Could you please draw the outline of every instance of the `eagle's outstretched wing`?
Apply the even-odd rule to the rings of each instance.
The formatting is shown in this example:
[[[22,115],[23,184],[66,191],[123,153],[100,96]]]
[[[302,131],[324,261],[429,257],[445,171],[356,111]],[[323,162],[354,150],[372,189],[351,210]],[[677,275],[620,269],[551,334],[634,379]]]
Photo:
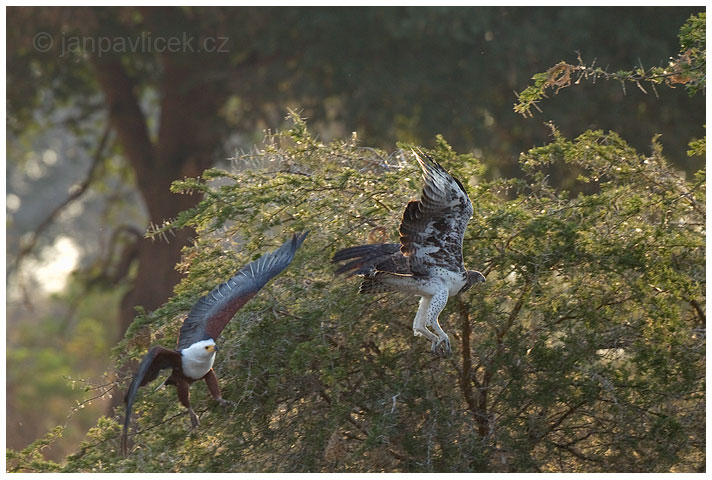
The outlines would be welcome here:
[[[198,301],[189,314],[180,330],[178,340],[178,350],[185,348],[199,341],[211,338],[215,340],[235,314],[244,304],[257,294],[264,285],[288,266],[308,233],[296,234],[275,251],[265,255],[243,267],[237,274],[214,289]]]
[[[154,346],[143,358],[134,376],[124,399],[126,403],[126,411],[121,442],[121,448],[125,457],[127,454],[127,441],[128,431],[132,408],[139,388],[154,380],[162,369],[181,367],[181,355],[176,351],[159,346]]]
[[[424,160],[416,154],[416,158],[421,166],[425,183],[420,200],[408,202],[399,228],[402,253],[408,258],[411,272],[415,275],[430,275],[429,267],[438,266],[453,271],[464,272],[462,246],[465,230],[473,212],[473,206],[462,184],[429,156],[423,154]]]

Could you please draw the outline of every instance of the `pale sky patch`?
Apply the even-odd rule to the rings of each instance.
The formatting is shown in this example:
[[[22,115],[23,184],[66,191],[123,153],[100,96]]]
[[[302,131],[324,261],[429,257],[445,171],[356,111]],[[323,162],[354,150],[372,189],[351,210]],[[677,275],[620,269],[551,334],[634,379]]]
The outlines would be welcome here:
[[[28,259],[23,267],[27,275],[33,278],[44,291],[49,294],[61,291],[66,285],[69,275],[78,265],[80,253],[77,245],[75,241],[69,237],[65,236],[59,236],[52,245],[43,250],[40,259],[36,259],[32,258]]]

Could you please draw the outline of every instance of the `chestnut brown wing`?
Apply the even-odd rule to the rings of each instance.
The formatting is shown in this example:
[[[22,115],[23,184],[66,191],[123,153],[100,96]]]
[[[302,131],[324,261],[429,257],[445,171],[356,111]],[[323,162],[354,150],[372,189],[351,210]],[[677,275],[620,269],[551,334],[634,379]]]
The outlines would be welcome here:
[[[176,368],[181,366],[181,355],[177,351],[168,349],[161,346],[154,346],[143,358],[134,376],[124,399],[126,406],[126,411],[121,442],[121,448],[124,456],[128,454],[127,441],[128,429],[133,405],[139,388],[156,379],[161,369]]]

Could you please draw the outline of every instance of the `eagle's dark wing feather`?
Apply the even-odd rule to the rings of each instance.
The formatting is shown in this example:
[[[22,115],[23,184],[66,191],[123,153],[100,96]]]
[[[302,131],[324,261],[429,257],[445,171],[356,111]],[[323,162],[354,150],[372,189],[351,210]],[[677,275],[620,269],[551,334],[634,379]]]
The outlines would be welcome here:
[[[238,310],[248,301],[257,294],[264,285],[288,266],[308,233],[296,234],[279,248],[273,252],[266,254],[244,267],[234,276],[214,289],[198,301],[189,314],[180,330],[178,340],[178,350],[188,347],[196,342],[210,338],[216,340],[219,335]]]
[[[420,200],[408,202],[399,228],[402,253],[408,258],[412,273],[416,275],[428,275],[431,266],[439,266],[452,271],[464,271],[462,252],[462,245],[466,226],[473,213],[473,206],[462,184],[431,158],[424,155],[424,160],[417,156],[416,157],[422,169],[425,183]]]
[[[336,273],[339,274],[348,272],[348,276],[357,275],[367,275],[376,271],[384,271],[403,274],[410,274],[407,258],[400,251],[400,244],[367,244],[343,249],[335,253],[332,259],[332,263],[352,260],[337,268]]]
[[[134,376],[124,399],[126,406],[126,413],[124,422],[121,446],[124,457],[127,453],[127,438],[129,425],[132,409],[139,387],[143,386],[157,378],[160,370],[170,368],[176,368],[181,366],[181,355],[176,351],[159,346],[154,346],[143,358]]]

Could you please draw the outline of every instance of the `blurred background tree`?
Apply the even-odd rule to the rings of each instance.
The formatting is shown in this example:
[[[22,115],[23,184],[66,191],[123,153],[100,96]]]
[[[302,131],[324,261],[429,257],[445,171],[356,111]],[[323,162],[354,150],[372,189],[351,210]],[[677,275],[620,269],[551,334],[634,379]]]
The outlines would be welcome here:
[[[172,180],[202,175],[203,170],[262,140],[264,130],[281,128],[286,107],[299,107],[323,140],[347,136],[354,130],[364,144],[389,148],[398,140],[430,145],[436,133],[443,133],[456,150],[472,152],[487,166],[487,179],[521,175],[518,153],[550,140],[551,130],[542,122],[552,119],[566,138],[590,128],[618,131],[635,149],[650,150],[650,139],[658,132],[670,163],[691,176],[702,160],[685,154],[689,139],[703,136],[704,102],[680,90],[660,89],[659,98],[629,87],[626,95],[618,85],[585,85],[550,100],[542,121],[527,121],[510,111],[516,95],[531,75],[562,59],[574,61],[577,49],[586,59],[603,58],[612,70],[638,65],[662,66],[679,50],[676,33],[695,8],[78,8],[8,8],[8,198],[8,446],[19,449],[63,419],[66,377],[89,386],[103,382],[101,374],[109,368],[108,349],[133,321],[136,305],[151,311],[164,304],[182,275],[174,267],[180,260],[180,251],[195,234],[190,228],[171,230],[170,242],[142,239],[147,225],[161,223],[196,204],[201,195],[173,195],[168,188]],[[158,51],[155,40],[179,39],[178,52]],[[579,172],[561,167],[553,177],[556,183],[570,182]],[[48,417],[38,416],[36,405],[49,397],[60,406],[46,409]],[[53,271],[76,270],[69,283],[53,278]],[[48,292],[57,292],[57,302],[42,301]],[[100,39],[107,39],[111,48],[103,52]],[[136,49],[126,44],[142,40]]]

